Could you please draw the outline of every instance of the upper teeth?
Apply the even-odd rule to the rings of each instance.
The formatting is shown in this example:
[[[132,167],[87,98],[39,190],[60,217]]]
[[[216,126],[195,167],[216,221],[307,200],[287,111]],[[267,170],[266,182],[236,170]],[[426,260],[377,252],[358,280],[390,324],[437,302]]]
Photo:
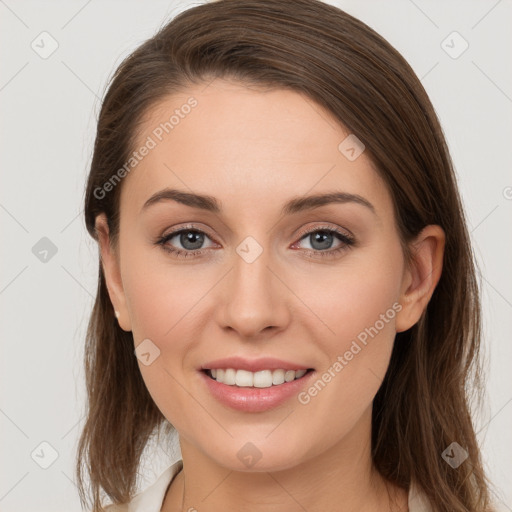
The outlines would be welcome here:
[[[213,369],[209,370],[211,376],[218,382],[229,385],[236,385],[242,387],[252,387],[265,388],[289,382],[301,377],[308,371],[306,370],[286,370],[282,369],[272,370],[265,370],[254,372],[243,370],[237,370],[230,368],[228,369]]]

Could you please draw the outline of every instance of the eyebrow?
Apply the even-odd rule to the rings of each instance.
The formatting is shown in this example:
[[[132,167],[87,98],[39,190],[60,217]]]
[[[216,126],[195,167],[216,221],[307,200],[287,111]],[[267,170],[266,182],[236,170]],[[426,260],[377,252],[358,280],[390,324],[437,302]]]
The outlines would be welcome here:
[[[334,192],[318,194],[294,198],[285,203],[281,211],[281,215],[289,215],[334,203],[342,204],[351,203],[355,203],[364,206],[370,210],[376,215],[375,207],[366,199],[360,195],[343,192],[334,191]],[[175,189],[166,188],[155,193],[145,202],[141,210],[141,213],[152,205],[166,201],[174,201],[187,206],[204,210],[215,213],[221,213],[222,209],[220,202],[213,196],[199,194],[186,192]]]

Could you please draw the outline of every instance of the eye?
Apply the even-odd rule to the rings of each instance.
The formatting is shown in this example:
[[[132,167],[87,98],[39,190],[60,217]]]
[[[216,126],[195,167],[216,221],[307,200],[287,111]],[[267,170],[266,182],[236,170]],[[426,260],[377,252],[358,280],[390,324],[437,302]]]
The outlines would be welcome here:
[[[337,229],[325,227],[317,227],[314,229],[310,230],[303,234],[299,241],[292,245],[292,248],[296,248],[303,240],[309,243],[309,247],[306,247],[306,252],[313,257],[333,257],[355,245],[355,239],[351,236]],[[160,245],[166,252],[171,253],[177,257],[183,258],[196,256],[202,254],[205,248],[214,247],[215,243],[204,247],[205,240],[213,240],[203,231],[195,228],[192,226],[182,228],[167,234],[157,239],[154,244]],[[331,249],[333,243],[337,238],[339,245],[333,249]]]
[[[179,257],[188,257],[193,256],[202,252],[203,246],[205,239],[211,240],[207,234],[200,230],[192,228],[183,228],[160,237],[156,242],[157,244],[162,246],[164,250]],[[175,246],[179,243],[178,247]]]
[[[339,254],[340,252],[348,249],[356,243],[353,237],[336,229],[323,227],[319,228],[318,227],[313,230],[306,232],[294,246],[297,246],[301,241],[305,241],[309,243],[309,247],[306,247],[309,253],[316,257],[330,257]],[[336,239],[340,242],[337,248],[330,250]]]

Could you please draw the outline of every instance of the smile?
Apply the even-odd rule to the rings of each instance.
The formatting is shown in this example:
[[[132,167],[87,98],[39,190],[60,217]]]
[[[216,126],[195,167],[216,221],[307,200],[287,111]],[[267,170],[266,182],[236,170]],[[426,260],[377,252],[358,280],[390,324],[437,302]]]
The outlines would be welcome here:
[[[308,370],[303,369],[297,370],[284,370],[286,369],[264,370],[255,372],[239,369],[227,368],[225,369],[207,369],[206,372],[210,377],[220,383],[232,386],[243,387],[266,388],[273,386],[278,386],[294,380],[299,379],[305,375]]]
[[[202,381],[209,395],[228,408],[251,413],[268,411],[287,402],[308,386],[318,373],[313,369],[286,370],[282,369],[269,369],[253,372],[246,370],[230,368],[224,369],[220,368],[212,369],[204,368],[198,374],[202,376]]]

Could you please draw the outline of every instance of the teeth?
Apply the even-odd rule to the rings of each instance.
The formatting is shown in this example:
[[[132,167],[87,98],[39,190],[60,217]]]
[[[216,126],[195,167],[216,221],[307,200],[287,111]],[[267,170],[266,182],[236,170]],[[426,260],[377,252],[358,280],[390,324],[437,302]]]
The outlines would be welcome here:
[[[244,370],[237,370],[231,368],[227,369],[215,369],[209,370],[209,374],[218,382],[229,385],[235,385],[239,387],[246,387],[267,388],[273,385],[279,385],[285,382],[290,382],[303,376],[308,370],[286,370],[282,369],[272,370],[264,370],[256,372],[252,372]]]
[[[226,369],[224,375],[223,382],[226,384],[231,385],[235,385],[236,381],[236,371],[233,369]]]

